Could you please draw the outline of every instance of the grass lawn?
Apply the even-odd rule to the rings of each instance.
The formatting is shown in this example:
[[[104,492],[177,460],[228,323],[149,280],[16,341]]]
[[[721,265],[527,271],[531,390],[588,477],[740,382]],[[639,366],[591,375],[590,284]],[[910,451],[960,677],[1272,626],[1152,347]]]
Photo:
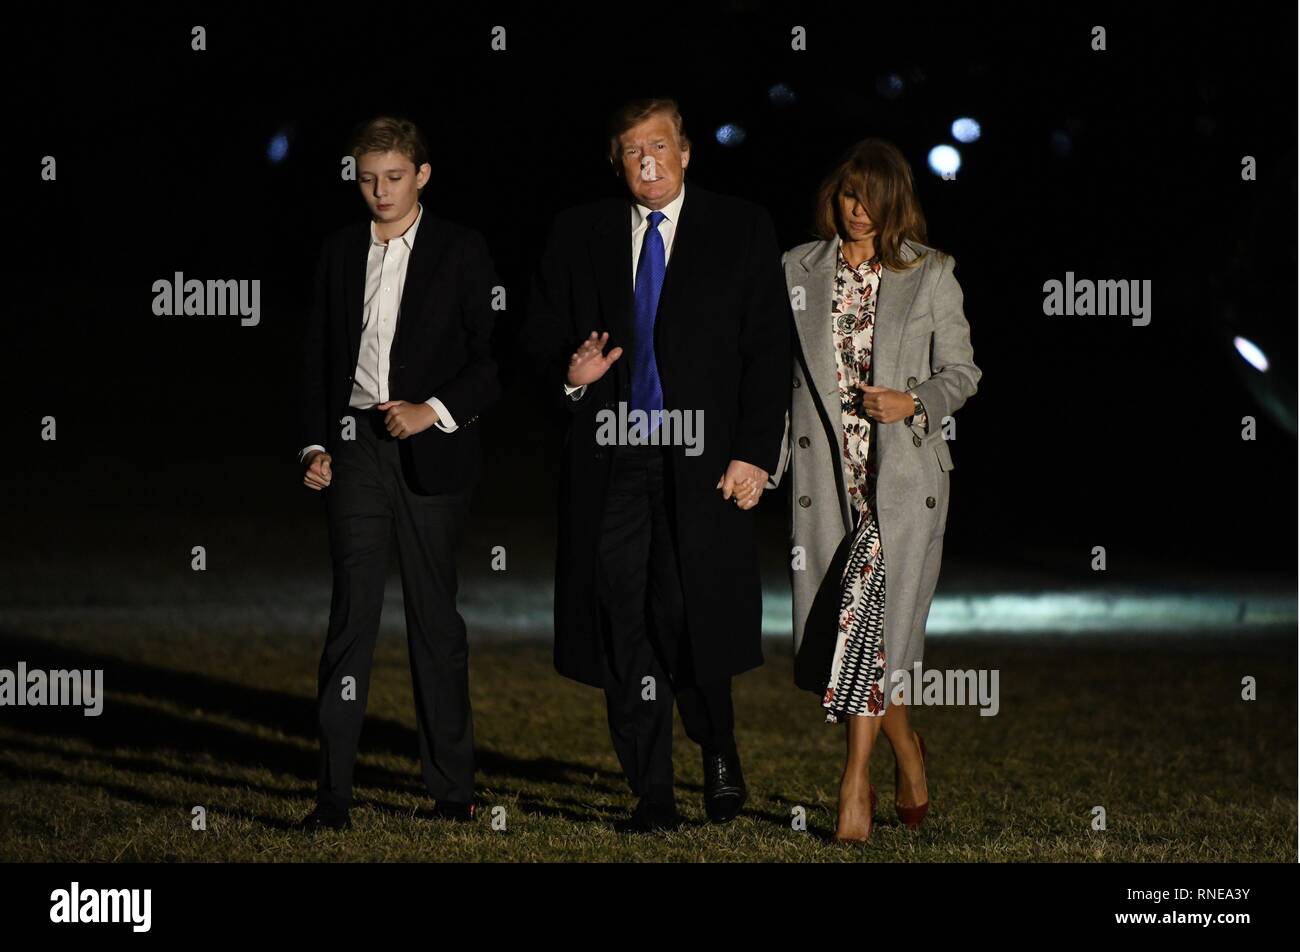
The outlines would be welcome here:
[[[633,803],[609,744],[601,694],[554,674],[548,644],[474,644],[471,668],[483,820],[470,828],[424,817],[405,644],[397,637],[380,638],[357,772],[353,830],[308,837],[289,828],[312,807],[316,759],[314,696],[318,643],[269,631],[138,631],[96,623],[94,629],[48,626],[38,635],[0,632],[0,668],[105,668],[106,708],[98,718],[61,708],[0,708],[0,859],[8,861],[584,861],[1294,861],[1296,836],[1296,648],[1293,634],[1273,637],[1056,639],[931,639],[926,667],[1000,669],[1001,711],[983,718],[974,707],[913,709],[930,751],[931,814],[919,831],[908,834],[892,815],[892,755],[883,739],[872,763],[882,807],[870,845],[845,847],[831,841],[844,729],[823,723],[816,698],[793,688],[789,655],[770,648],[768,664],[736,681],[738,738],[752,799],[741,819],[720,828],[703,822],[700,754],[677,728],[678,801],[690,824],[674,834],[626,836],[611,829]],[[1250,674],[1259,683],[1259,700],[1240,700],[1240,680]],[[207,831],[191,830],[191,808],[207,810]],[[806,808],[808,831],[791,830],[792,809]],[[1106,831],[1090,828],[1095,806],[1106,808]],[[503,807],[506,830],[494,830],[486,817]]]

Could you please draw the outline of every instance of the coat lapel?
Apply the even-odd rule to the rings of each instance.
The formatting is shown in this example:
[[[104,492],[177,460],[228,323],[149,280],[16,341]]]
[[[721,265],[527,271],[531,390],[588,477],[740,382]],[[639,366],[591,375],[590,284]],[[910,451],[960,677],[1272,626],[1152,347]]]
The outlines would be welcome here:
[[[410,315],[419,315],[425,312],[431,281],[438,262],[442,260],[447,234],[426,211],[423,216],[410,253],[398,311],[398,321],[391,350],[391,354],[396,354]],[[365,222],[348,238],[344,284],[345,321],[351,365],[355,366],[359,355],[359,344],[364,318],[364,296],[371,237],[370,222]]]
[[[904,327],[920,284],[921,266],[917,265],[904,271],[892,271],[887,268],[882,268],[874,321],[872,356],[872,379],[874,383],[892,380],[900,358]],[[903,242],[901,254],[904,261],[911,261],[917,254],[908,243]]]
[[[426,320],[437,315],[430,315],[428,304],[433,276],[439,263],[445,260],[445,249],[449,234],[425,211],[410,252],[398,313],[398,319],[391,350],[394,355],[402,353],[399,349],[405,331],[413,321]]]
[[[838,239],[833,239],[816,244],[800,261],[807,275],[803,283],[806,308],[795,312],[797,333],[809,376],[807,385],[815,387],[826,417],[834,428],[837,435],[836,446],[843,442],[839,388],[836,376],[836,364],[830,318]]]
[[[366,220],[347,238],[344,273],[344,320],[350,357],[349,367],[355,367],[359,354],[359,344],[364,315],[364,293],[370,243],[370,223]]]
[[[701,239],[700,232],[705,226],[702,209],[695,197],[702,191],[698,186],[692,186],[684,196],[675,227],[671,256],[668,261],[658,303],[655,325],[657,337],[665,319],[670,319],[683,295],[689,296],[692,277],[691,273],[695,250]]]
[[[830,316],[839,242],[837,238],[818,243],[800,260],[805,272],[806,309],[796,312],[796,327],[812,385],[816,387],[825,413],[843,442],[839,387],[836,377],[836,362]],[[872,381],[889,381],[898,363],[905,325],[920,283],[921,267],[917,266],[901,272],[882,269],[873,329]],[[908,262],[917,256],[914,249],[904,241],[902,258]]]
[[[634,301],[632,279],[631,251],[632,245],[629,206],[624,202],[611,202],[608,213],[602,215],[593,231],[591,252],[596,272],[602,312],[608,316],[609,348],[620,345],[629,351],[632,346]],[[629,363],[626,359],[615,363],[617,369]],[[580,330],[583,337],[595,328]]]

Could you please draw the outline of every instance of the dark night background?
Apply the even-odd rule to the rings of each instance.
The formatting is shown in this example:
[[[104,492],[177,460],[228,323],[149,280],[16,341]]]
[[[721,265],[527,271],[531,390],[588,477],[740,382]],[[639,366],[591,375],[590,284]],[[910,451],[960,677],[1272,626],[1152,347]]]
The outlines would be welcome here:
[[[1116,889],[1064,888],[1035,868],[1029,896],[1072,928],[1120,910],[1125,887],[1253,885],[1244,863],[1296,863],[1297,399],[1297,12],[1295,4],[841,4],[824,8],[733,1],[709,6],[507,6],[191,4],[78,11],[50,4],[8,10],[0,34],[7,208],[0,453],[0,669],[103,671],[105,717],[68,706],[0,708],[0,862],[93,864],[106,871],[23,868],[0,898],[5,925],[48,919],[49,892],[145,863],[160,915],[244,930],[259,917],[374,928],[372,909],[432,909],[427,877],[357,877],[281,875],[267,861],[927,862],[1011,864],[1038,862],[1112,870]],[[622,189],[605,161],[607,115],[627,97],[675,96],[694,144],[687,180],[765,205],[786,249],[808,240],[816,185],[845,149],[867,135],[892,139],[911,161],[932,244],[954,255],[981,383],[957,417],[942,570],[925,634],[928,671],[991,674],[998,715],[948,697],[916,714],[932,750],[933,818],[915,832],[892,818],[891,754],[879,751],[880,830],[867,845],[834,842],[844,739],[791,677],[788,481],[755,509],[763,565],[765,664],[736,680],[737,733],[752,794],[745,815],[722,827],[702,822],[699,749],[677,728],[674,774],[690,827],[661,837],[623,838],[612,825],[631,808],[599,693],[556,675],[549,647],[560,433],[518,343],[532,274],[557,211]],[[304,487],[296,458],[301,331],[322,238],[368,214],[356,184],[339,178],[350,130],[382,113],[417,121],[433,154],[425,210],[483,232],[509,298],[493,339],[505,396],[481,418],[487,460],[459,558],[459,604],[469,630],[478,794],[510,828],[431,822],[419,767],[400,582],[392,559],[359,759],[357,831],[306,838],[295,827],[313,803],[318,746],[317,672],[332,594],[324,498]],[[153,315],[154,281],[186,278],[261,281],[261,320]],[[1152,282],[1152,318],[1043,316],[1043,283],[1077,278]],[[238,899],[196,919],[186,869],[239,861]],[[873,902],[928,910],[911,877],[872,871]],[[964,162],[954,182],[931,173],[926,157],[939,144],[956,144]],[[1162,877],[1158,864],[1229,862],[1234,874]],[[950,901],[989,904],[967,877],[941,893]],[[1268,371],[1253,370],[1233,346],[1240,335],[1268,356]],[[979,141],[954,143],[956,118],[979,120]],[[714,134],[728,122],[747,134],[728,148]],[[807,28],[808,52],[790,50],[792,26]],[[492,26],[507,27],[507,52],[490,50]],[[43,156],[57,158],[57,182],[40,180]],[[207,51],[191,51],[192,26],[206,27]],[[209,809],[210,829],[191,828],[195,805]],[[57,419],[57,442],[40,439],[44,416]],[[347,902],[361,880],[384,893]],[[1106,547],[1107,571],[1091,570],[1093,547]],[[1240,178],[1245,155],[1258,161],[1257,181]],[[493,547],[507,550],[508,570],[492,571]],[[1106,27],[1107,50],[1090,49],[1096,25]],[[1246,416],[1258,419],[1257,440],[1240,438]]]
[[[785,248],[809,239],[811,197],[824,171],[850,143],[872,134],[897,142],[912,163],[932,243],[955,255],[982,385],[958,417],[945,567],[941,585],[997,586],[999,576],[1059,587],[1102,584],[1088,566],[1092,545],[1108,547],[1108,583],[1295,587],[1296,436],[1265,404],[1273,398],[1294,421],[1296,332],[1295,10],[1237,5],[1228,17],[1179,6],[861,9],[852,16],[740,3],[675,17],[670,41],[653,42],[644,22],[597,9],[581,15],[484,12],[452,20],[442,7],[286,14],[193,8],[146,19],[97,13],[10,26],[4,67],[11,106],[5,178],[14,185],[4,277],[8,301],[4,564],[10,603],[109,599],[93,577],[109,564],[121,577],[190,586],[189,546],[207,541],[211,567],[222,563],[220,539],[271,576],[299,569],[328,585],[323,509],[300,483],[294,422],[300,325],[321,237],[366,213],[355,184],[338,178],[349,128],[379,113],[405,114],[423,127],[433,156],[425,209],[484,232],[510,302],[495,335],[506,398],[483,420],[489,475],[478,493],[466,571],[486,568],[486,546],[504,544],[540,580],[550,571],[558,429],[540,415],[526,356],[514,351],[531,273],[553,213],[620,187],[603,162],[605,117],[625,97],[649,93],[676,96],[694,144],[689,180],[766,205]],[[188,277],[262,280],[261,325],[242,328],[237,318],[154,317],[151,283],[181,270]],[[1153,320],[1144,328],[1118,317],[1043,317],[1043,282],[1070,271],[1080,278],[1152,280]],[[954,182],[929,172],[925,156],[967,114],[983,125]],[[788,501],[783,490],[762,503],[766,565],[780,584]],[[1252,372],[1230,346],[1236,332],[1254,339],[1274,363],[1266,376]],[[723,148],[712,133],[728,121],[747,130],[742,146]],[[876,83],[892,72],[905,82],[896,100],[881,96]],[[810,52],[789,50],[789,28],[807,26]],[[38,181],[40,158],[57,156],[58,182]],[[208,51],[190,52],[190,25],[206,25]],[[40,417],[58,418],[58,443],[39,440]],[[508,52],[491,52],[489,30],[508,27]],[[289,134],[284,161],[268,160],[270,139]],[[784,82],[796,101],[774,106],[767,90]],[[1107,51],[1089,49],[1093,24],[1107,27]],[[1242,416],[1259,418],[1258,440],[1240,439]],[[1258,182],[1240,180],[1245,154],[1258,158]]]

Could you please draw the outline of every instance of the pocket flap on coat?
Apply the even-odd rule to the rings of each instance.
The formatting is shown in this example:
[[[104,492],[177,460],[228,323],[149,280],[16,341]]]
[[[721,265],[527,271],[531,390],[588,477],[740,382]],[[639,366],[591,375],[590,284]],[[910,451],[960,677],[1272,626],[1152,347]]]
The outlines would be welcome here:
[[[948,471],[953,470],[953,463],[947,443],[947,440],[941,438],[935,442],[935,450],[941,470]]]

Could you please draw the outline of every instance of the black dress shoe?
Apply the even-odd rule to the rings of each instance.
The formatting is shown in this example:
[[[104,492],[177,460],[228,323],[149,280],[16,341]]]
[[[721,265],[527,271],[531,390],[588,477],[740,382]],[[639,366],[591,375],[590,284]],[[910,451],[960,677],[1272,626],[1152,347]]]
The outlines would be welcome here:
[[[477,816],[477,804],[473,802],[463,802],[440,800],[435,803],[431,813],[436,817],[463,823],[473,822]]]
[[[707,815],[712,822],[724,823],[736,818],[747,799],[747,791],[738,756],[704,753],[704,775],[705,785],[704,802]]]
[[[673,803],[666,804],[640,799],[630,817],[615,824],[616,831],[626,833],[644,833],[678,829],[682,824],[682,820]]]
[[[341,810],[318,803],[313,811],[297,824],[297,829],[313,832],[327,829],[336,830],[346,830],[351,828],[351,821],[347,810]]]

